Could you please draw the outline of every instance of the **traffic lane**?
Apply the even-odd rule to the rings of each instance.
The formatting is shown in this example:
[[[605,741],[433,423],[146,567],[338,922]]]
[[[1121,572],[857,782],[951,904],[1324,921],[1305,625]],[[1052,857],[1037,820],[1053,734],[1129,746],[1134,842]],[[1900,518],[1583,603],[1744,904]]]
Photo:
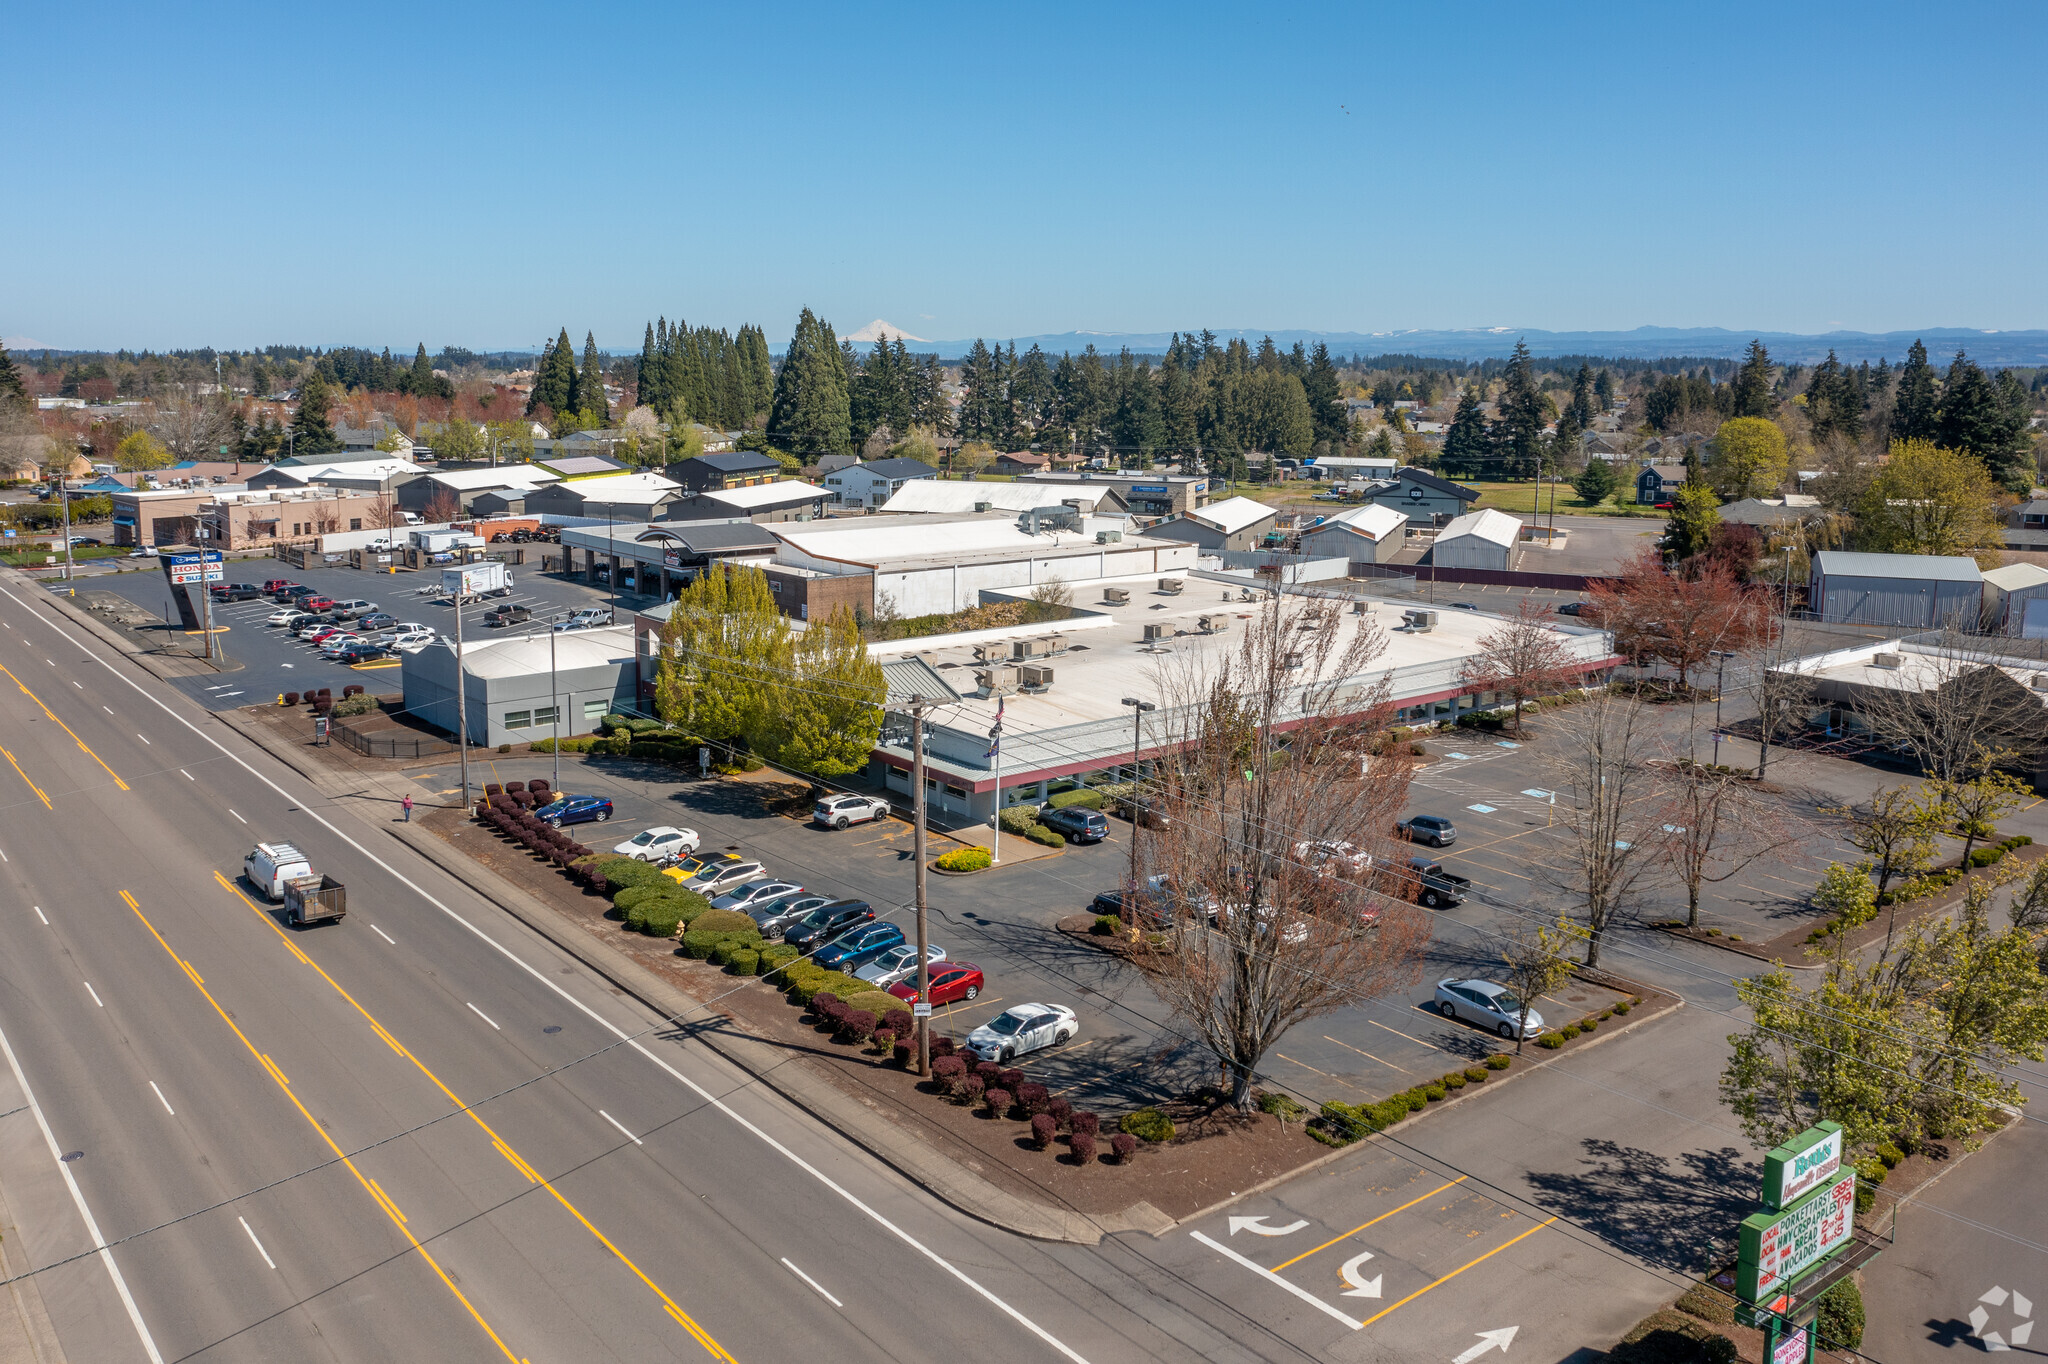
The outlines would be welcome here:
[[[2048,1223],[2048,1198],[2038,1173],[2048,1156],[2048,1141],[2039,1122],[2022,1119],[1929,1187],[1924,1187],[1902,1213],[1896,1242],[1863,1271],[1867,1321],[1862,1350],[1875,1359],[1912,1361],[1954,1357],[1957,1347],[1986,1351],[1995,1332],[2005,1350],[2039,1352],[2048,1329],[2035,1323],[2048,1316],[2048,1259],[2035,1230]]]

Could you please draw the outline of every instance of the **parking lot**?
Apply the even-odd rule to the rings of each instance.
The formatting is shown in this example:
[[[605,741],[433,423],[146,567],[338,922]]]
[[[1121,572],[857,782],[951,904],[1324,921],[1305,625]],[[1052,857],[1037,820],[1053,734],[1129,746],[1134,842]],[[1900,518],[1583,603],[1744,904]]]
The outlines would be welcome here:
[[[373,693],[398,690],[395,660],[383,660],[354,669],[323,657],[317,646],[297,640],[264,621],[281,608],[269,597],[214,605],[219,644],[230,662],[229,670],[217,676],[181,678],[176,684],[210,708],[221,709],[260,703],[286,692],[329,688],[338,696],[345,684],[361,684]],[[335,600],[368,599],[403,623],[418,623],[440,634],[453,634],[455,612],[439,590],[439,571],[386,573],[339,567],[313,567],[297,571],[275,559],[247,559],[228,563],[229,582],[262,585],[273,578],[304,584]],[[485,609],[509,603],[531,609],[535,619],[510,628],[519,632],[542,629],[541,618],[589,606],[613,604],[606,588],[539,572],[541,546],[532,546],[526,563],[510,566],[515,589],[510,596],[464,607],[464,637],[488,638],[500,632],[482,626]],[[92,588],[117,593],[160,618],[176,615],[161,571],[103,576],[91,580]],[[621,615],[646,599],[623,594],[617,599]],[[178,647],[197,647],[198,639],[179,637]]]

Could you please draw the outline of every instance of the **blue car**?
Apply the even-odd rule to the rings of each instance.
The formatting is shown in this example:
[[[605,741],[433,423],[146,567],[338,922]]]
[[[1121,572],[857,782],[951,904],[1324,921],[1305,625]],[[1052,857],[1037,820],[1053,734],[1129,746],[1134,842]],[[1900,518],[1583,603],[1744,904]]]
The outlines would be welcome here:
[[[851,972],[875,959],[890,949],[903,944],[906,940],[903,930],[893,923],[875,923],[849,932],[815,953],[813,957],[815,964],[826,969]]]
[[[613,813],[613,804],[609,798],[597,796],[563,795],[535,811],[536,816],[557,829],[566,824],[607,821]]]

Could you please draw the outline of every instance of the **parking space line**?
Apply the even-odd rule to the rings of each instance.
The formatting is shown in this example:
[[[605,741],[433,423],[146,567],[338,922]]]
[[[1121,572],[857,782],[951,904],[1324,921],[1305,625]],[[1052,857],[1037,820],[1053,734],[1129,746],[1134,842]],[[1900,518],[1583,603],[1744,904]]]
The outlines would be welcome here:
[[[1354,1051],[1379,1064],[1387,1066],[1404,1074],[1411,1074],[1406,1069],[1392,1063],[1354,1046],[1326,1034],[1323,1039]]]
[[[1453,1187],[1466,1179],[1469,1175],[1460,1175],[1455,1179],[1444,1184],[1343,1234],[1274,1267],[1275,1273],[1341,1242],[1385,1220]]]
[[[1282,1278],[1199,1231],[1190,1232],[1192,1237],[1273,1283],[1339,1321],[1355,1331],[1360,1330],[1368,1323],[1359,1321],[1333,1307],[1302,1288]]]
[[[1455,1269],[1403,1298],[1365,1321],[1360,1327],[1369,1326],[1403,1306],[1496,1254],[1514,1245],[1559,1220],[1558,1216],[1553,1215],[1537,1225]]]
[[[1368,1019],[1367,1022],[1373,1026],[1380,1027],[1384,1030],[1394,1033],[1431,1050],[1439,1050],[1443,1049],[1421,1039],[1392,1028],[1375,1020]]]

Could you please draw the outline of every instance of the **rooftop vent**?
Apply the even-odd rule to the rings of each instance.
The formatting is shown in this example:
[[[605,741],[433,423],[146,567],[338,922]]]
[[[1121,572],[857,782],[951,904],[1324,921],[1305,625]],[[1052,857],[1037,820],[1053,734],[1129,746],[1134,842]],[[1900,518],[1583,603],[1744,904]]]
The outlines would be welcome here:
[[[986,501],[978,501],[973,504],[974,513],[986,513],[992,510],[992,502]]]
[[[2035,673],[2031,684],[2033,689],[2039,691],[2048,691],[2048,673]]]
[[[1108,587],[1103,590],[1103,600],[1106,604],[1117,605],[1127,604],[1130,599],[1129,589],[1117,587]]]
[[[1144,625],[1143,637],[1146,642],[1150,643],[1166,639],[1171,637],[1171,632],[1168,626],[1162,623],[1148,623]]]
[[[1903,655],[1893,652],[1880,652],[1873,655],[1871,662],[1872,667],[1889,670],[1897,670],[1901,668],[1903,663]]]
[[[1184,585],[1184,580],[1176,578],[1160,578],[1158,582],[1158,592],[1176,596],[1182,592]]]
[[[1097,532],[1095,539],[1097,544],[1103,544],[1120,542],[1122,538],[1122,532],[1118,530],[1103,530]]]
[[[1438,620],[1438,613],[1433,610],[1411,609],[1403,612],[1404,623],[1413,632],[1428,632],[1434,629]]]
[[[1026,664],[1017,669],[1020,690],[1027,693],[1040,693],[1050,689],[1054,679],[1054,668],[1046,665]]]

